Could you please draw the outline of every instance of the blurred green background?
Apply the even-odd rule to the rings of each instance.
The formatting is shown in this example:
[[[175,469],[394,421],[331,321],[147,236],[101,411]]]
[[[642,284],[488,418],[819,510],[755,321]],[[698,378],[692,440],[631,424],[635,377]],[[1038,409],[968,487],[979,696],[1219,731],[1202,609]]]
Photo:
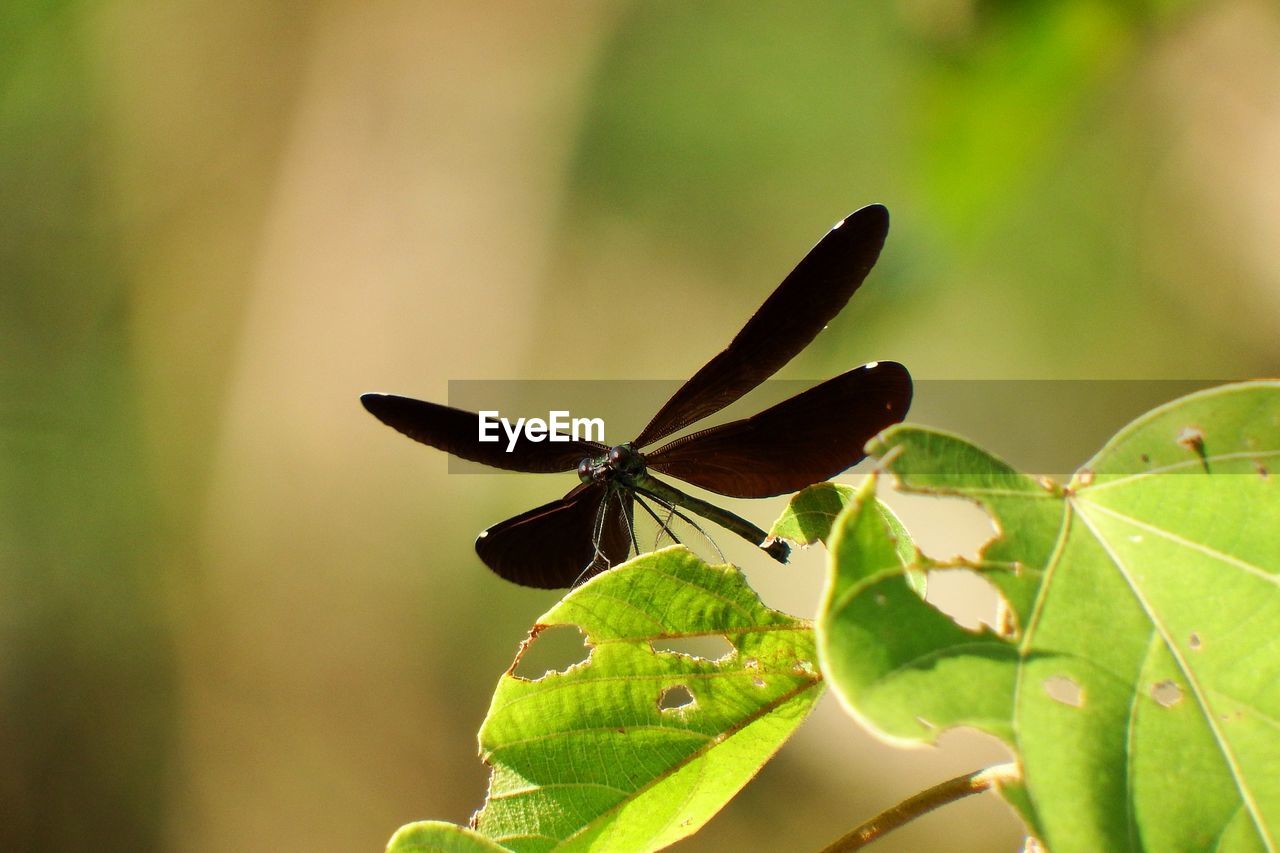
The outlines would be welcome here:
[[[463,822],[482,801],[486,776],[473,739],[497,677],[553,594],[511,587],[483,570],[470,546],[479,529],[567,490],[564,478],[448,476],[445,459],[381,428],[356,402],[365,389],[445,400],[448,379],[681,378],[714,354],[825,229],[851,209],[880,200],[895,217],[887,248],[866,289],[784,376],[820,379],[876,357],[903,361],[921,378],[1233,378],[1278,373],[1280,348],[1280,13],[1272,2],[901,0],[879,3],[494,3],[7,0],[0,9],[0,850],[377,850],[399,824],[425,816]],[[830,698],[777,758],[686,850],[812,849],[911,792],[1004,755],[992,740],[957,731],[935,749],[895,750],[857,731]],[[993,798],[973,798],[894,836],[882,849],[1014,850],[1020,827]],[[788,569],[741,557],[767,603],[805,616],[815,609],[822,558],[811,550]],[[943,555],[978,545],[989,528],[975,511],[916,500],[901,504],[909,526]],[[1015,401],[983,438],[996,452],[1026,428]],[[777,500],[733,506],[764,525],[781,509]],[[1036,440],[1070,441],[1070,417]]]

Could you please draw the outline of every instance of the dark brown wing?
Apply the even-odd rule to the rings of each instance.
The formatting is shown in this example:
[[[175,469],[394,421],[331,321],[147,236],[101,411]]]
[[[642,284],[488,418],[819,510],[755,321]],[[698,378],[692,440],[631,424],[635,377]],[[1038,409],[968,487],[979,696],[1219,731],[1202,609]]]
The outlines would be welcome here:
[[[631,549],[630,520],[631,494],[604,484],[587,484],[576,487],[563,498],[528,511],[491,527],[480,534],[475,543],[476,552],[489,568],[506,580],[526,586],[550,589],[567,588],[627,559]]]
[[[888,230],[888,212],[882,205],[870,205],[850,214],[827,233],[767,299],[728,346],[688,380],[658,412],[634,443],[641,448],[721,409],[759,385],[805,348],[850,299],[877,260]]]
[[[836,475],[864,458],[864,446],[873,435],[905,418],[912,396],[912,381],[906,368],[892,361],[867,364],[821,384],[752,417],[704,430],[678,439],[645,456],[649,468],[730,497],[757,498],[793,492]]]
[[[584,457],[599,455],[607,450],[606,446],[592,442],[576,441],[556,442],[532,442],[520,436],[511,451],[507,452],[508,440],[502,429],[497,430],[499,440],[495,442],[479,442],[480,419],[477,414],[429,402],[389,394],[367,393],[361,396],[361,401],[367,410],[384,423],[411,438],[464,459],[502,469],[530,473],[550,473],[574,470]]]

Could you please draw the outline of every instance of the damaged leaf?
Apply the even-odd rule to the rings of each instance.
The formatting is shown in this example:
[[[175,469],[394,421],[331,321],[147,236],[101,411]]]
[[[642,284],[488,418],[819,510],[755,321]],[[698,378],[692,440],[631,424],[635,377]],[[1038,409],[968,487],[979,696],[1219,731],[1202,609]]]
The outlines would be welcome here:
[[[393,835],[386,848],[387,853],[500,853],[506,849],[470,829],[439,821],[420,821],[403,826]]]
[[[845,508],[854,501],[857,489],[845,484],[826,482],[807,487],[792,497],[783,513],[775,522],[770,531],[770,536],[787,539],[802,545],[809,545],[819,541],[827,543],[835,520]],[[904,566],[914,565],[918,556],[909,533],[893,511],[880,501],[874,500],[876,511],[890,531],[899,563]],[[923,598],[926,590],[926,572],[913,568],[908,574],[910,586]]]
[[[825,543],[829,537],[833,522],[852,501],[857,490],[853,486],[830,482],[823,482],[805,488],[792,497],[783,513],[774,523],[769,533],[771,537],[788,539],[801,545],[809,545],[821,541]],[[896,538],[898,551],[904,563],[913,561],[915,557],[914,546],[907,530],[889,507],[877,501],[877,509]]]
[[[863,719],[894,738],[929,741],[948,726],[970,725],[1001,737],[1019,757],[1025,786],[1011,800],[1052,850],[1275,849],[1280,833],[1280,668],[1274,637],[1280,621],[1280,488],[1270,473],[1280,455],[1280,382],[1232,384],[1189,396],[1149,413],[1125,428],[1063,488],[1025,475],[957,437],[909,426],[890,429],[873,450],[907,491],[966,497],[989,511],[1003,533],[986,545],[976,566],[1002,592],[1010,623],[1009,636],[963,630],[908,589],[890,531],[872,502],[874,482],[862,488],[834,525],[830,540],[830,574],[818,631],[821,666],[839,695]]]
[[[487,802],[472,820],[477,831],[512,850],[639,850],[660,848],[696,831],[747,783],[811,710],[822,689],[810,624],[765,607],[733,567],[708,565],[680,546],[651,553],[600,575],[571,592],[539,621],[539,626],[574,625],[584,633],[592,652],[586,662],[534,681],[504,674],[480,733],[482,756],[492,769]],[[724,637],[732,646],[732,652],[715,660],[663,649],[673,638]]]
[[[826,543],[832,524],[841,511],[852,501],[855,490],[852,486],[828,482],[808,486],[792,497],[783,513],[775,522],[769,532],[771,537],[788,539],[801,545],[809,545],[820,541]]]

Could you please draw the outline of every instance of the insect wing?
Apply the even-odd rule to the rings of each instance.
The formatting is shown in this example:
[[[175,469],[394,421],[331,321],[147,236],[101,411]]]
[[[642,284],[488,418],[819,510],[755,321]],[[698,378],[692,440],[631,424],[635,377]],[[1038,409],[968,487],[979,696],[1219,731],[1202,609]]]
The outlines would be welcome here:
[[[629,495],[620,495],[607,484],[587,484],[576,487],[563,498],[533,509],[491,527],[480,534],[475,543],[477,553],[487,566],[504,579],[526,586],[549,589],[567,588],[611,566],[625,561],[631,548],[631,539],[624,513],[629,509]]]
[[[415,440],[467,460],[502,469],[528,473],[552,473],[573,470],[583,458],[607,452],[607,447],[598,443],[581,441],[533,442],[520,435],[509,451],[509,438],[499,429],[491,431],[498,433],[498,440],[486,443],[479,440],[480,419],[478,414],[433,403],[394,395],[367,393],[361,396],[361,401],[367,410],[385,424]]]
[[[646,455],[648,467],[728,497],[759,498],[789,493],[825,480],[859,462],[865,455],[863,448],[870,438],[905,417],[912,397],[912,381],[906,368],[895,362],[876,362],[847,372],[791,398],[752,417],[703,430],[678,439]]]
[[[888,212],[882,205],[869,205],[851,214],[829,231],[782,282],[727,347],[690,378],[657,413],[634,443],[641,448],[721,409],[762,383],[805,348],[850,299],[877,260],[888,230]]]
[[[726,558],[707,529],[693,514],[653,496],[643,497],[636,494],[635,500],[641,510],[635,513],[634,531],[639,550],[655,550],[672,545],[683,545],[709,563],[718,564],[727,562]]]

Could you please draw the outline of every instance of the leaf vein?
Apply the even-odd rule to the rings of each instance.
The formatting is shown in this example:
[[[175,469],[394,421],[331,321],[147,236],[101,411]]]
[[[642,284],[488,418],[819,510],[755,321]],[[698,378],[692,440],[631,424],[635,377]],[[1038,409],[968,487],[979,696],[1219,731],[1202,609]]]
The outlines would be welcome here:
[[[1168,540],[1189,549],[1249,572],[1266,580],[1271,583],[1280,585],[1280,577],[1274,573],[1232,555],[1224,553],[1208,546],[1187,539],[1175,533],[1152,525],[1134,517],[1107,507],[1087,502],[1082,502],[1081,510],[1094,510],[1122,521]],[[1095,530],[1094,534],[1101,539],[1101,534]]]
[[[1105,480],[1092,485],[1079,487],[1077,494],[1101,491],[1120,485],[1142,480],[1155,475],[1169,473],[1188,468],[1203,468],[1206,464],[1243,459],[1256,459],[1280,457],[1280,449],[1261,451],[1239,451],[1230,453],[1210,454],[1204,457],[1196,456],[1190,459],[1151,469],[1146,471]]]
[[[1123,578],[1155,629],[1189,685],[1205,720],[1231,773],[1232,778],[1243,801],[1249,812],[1259,836],[1270,849],[1274,849],[1274,841],[1269,837],[1253,795],[1243,777],[1243,773],[1233,751],[1214,718],[1202,685],[1174,642],[1167,634],[1162,623],[1118,554],[1110,547],[1110,543],[1091,523],[1087,513],[1080,513],[1081,519]]]

